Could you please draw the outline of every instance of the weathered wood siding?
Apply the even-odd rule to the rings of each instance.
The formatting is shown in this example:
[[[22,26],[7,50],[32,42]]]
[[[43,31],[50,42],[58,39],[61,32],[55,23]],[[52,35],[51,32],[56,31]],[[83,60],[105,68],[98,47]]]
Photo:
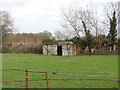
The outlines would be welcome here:
[[[43,55],[57,55],[57,46],[59,45],[43,45]],[[65,44],[61,45],[62,47],[62,53],[63,57],[65,54],[66,56],[69,55],[75,55],[76,53],[76,47],[73,45],[63,45]]]
[[[47,45],[43,45],[43,55],[47,55]]]
[[[53,52],[52,50],[53,54],[53,55],[57,55],[57,45],[53,45]]]
[[[43,45],[43,55],[57,55],[57,45]]]

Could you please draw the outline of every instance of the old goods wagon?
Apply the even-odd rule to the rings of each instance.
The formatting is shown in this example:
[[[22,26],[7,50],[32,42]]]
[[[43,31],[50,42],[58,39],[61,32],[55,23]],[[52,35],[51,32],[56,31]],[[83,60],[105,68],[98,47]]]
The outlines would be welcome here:
[[[49,43],[44,43],[43,46],[43,55],[57,55],[61,56],[64,55],[62,56],[67,55],[76,55],[76,47],[74,43],[72,42],[47,42]]]

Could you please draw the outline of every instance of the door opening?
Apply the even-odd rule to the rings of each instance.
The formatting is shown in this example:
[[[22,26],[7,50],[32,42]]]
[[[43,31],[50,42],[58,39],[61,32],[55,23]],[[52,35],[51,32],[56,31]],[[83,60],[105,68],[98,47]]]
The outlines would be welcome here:
[[[57,46],[57,55],[62,56],[62,46]]]

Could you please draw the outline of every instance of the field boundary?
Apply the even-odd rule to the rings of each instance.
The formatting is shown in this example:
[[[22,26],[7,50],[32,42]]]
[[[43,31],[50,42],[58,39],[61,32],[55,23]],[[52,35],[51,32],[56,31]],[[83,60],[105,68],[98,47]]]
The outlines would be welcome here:
[[[120,77],[120,76],[111,76],[99,75],[95,75],[83,74],[77,74],[67,73],[63,73],[51,72],[52,73],[48,72],[47,72],[49,74],[64,75],[74,75],[87,76],[94,76],[98,77],[96,76],[103,77]],[[10,70],[15,71],[21,71],[26,72],[26,70],[14,69],[0,69],[2,71],[12,71]],[[28,70],[27,72],[42,73],[47,73],[38,71]]]
[[[25,79],[23,80],[6,80],[0,81],[0,82],[4,83],[5,82],[14,82],[15,89],[16,88],[18,88],[17,82],[25,82],[25,86],[26,90],[27,90],[29,86],[28,85],[29,82],[34,81],[44,81],[45,79],[46,83],[46,88],[50,89],[49,88],[49,81],[54,80],[54,81],[63,80],[79,80],[81,84],[80,85],[81,88],[83,88],[83,81],[107,81],[116,82],[120,82],[120,80],[106,79],[94,79],[86,78],[72,79],[50,79],[48,78],[48,74],[58,74],[55,72],[50,73],[46,72],[32,71],[28,71],[28,69],[24,70],[14,69],[0,69],[1,70],[9,70],[22,71],[26,72],[25,75]],[[46,78],[44,79],[33,79],[29,80],[28,76],[28,72],[39,73],[45,73],[46,74]],[[67,74],[63,73],[63,75],[67,75],[65,74],[70,75],[66,73]],[[75,74],[69,74],[72,75],[77,75]],[[57,73],[60,74],[62,75],[62,73]],[[99,74],[98,76],[100,76]],[[118,87],[117,86],[117,88],[118,88]]]

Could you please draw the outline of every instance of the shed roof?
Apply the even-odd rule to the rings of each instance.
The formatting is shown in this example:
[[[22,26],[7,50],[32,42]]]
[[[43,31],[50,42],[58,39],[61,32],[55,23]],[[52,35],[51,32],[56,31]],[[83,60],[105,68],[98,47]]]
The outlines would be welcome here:
[[[42,44],[45,45],[70,45],[74,43],[72,42],[67,42],[69,41],[64,42],[60,42],[56,41],[57,42],[47,42]]]

